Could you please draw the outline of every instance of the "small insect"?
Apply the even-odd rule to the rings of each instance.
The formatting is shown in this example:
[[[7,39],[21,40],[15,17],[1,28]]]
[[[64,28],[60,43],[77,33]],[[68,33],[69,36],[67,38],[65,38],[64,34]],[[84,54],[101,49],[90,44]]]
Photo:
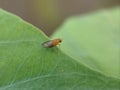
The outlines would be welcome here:
[[[57,45],[63,41],[60,39],[55,39],[53,40],[47,41],[43,43],[42,42],[43,47],[47,48],[51,48]]]

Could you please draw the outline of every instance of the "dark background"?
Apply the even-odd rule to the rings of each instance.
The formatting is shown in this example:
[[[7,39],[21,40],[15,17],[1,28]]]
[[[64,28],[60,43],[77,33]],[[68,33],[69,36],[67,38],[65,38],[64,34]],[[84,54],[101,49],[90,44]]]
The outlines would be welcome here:
[[[58,28],[57,27],[61,25],[64,20],[70,16],[75,15],[87,13],[101,9],[108,8],[120,5],[120,0],[0,0],[0,8],[2,8],[19,16],[25,20],[39,28],[48,35],[51,35],[54,30]]]

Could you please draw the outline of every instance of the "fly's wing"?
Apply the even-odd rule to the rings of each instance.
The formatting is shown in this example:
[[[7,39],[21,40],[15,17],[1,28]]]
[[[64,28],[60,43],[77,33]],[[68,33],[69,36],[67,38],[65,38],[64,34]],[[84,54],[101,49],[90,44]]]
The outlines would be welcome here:
[[[53,40],[42,43],[43,47],[48,48],[50,48],[54,46],[52,42],[52,41]]]

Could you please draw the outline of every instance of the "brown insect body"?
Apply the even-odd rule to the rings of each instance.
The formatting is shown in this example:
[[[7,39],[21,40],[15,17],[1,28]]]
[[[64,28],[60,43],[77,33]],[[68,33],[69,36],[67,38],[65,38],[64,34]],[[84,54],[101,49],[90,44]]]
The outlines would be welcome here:
[[[63,41],[60,39],[55,39],[53,40],[47,41],[42,44],[45,48],[51,48],[57,45]]]

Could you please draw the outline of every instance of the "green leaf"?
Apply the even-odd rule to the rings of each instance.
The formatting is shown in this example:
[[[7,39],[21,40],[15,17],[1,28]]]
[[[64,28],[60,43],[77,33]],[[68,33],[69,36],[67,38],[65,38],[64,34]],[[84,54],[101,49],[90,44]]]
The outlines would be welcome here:
[[[0,60],[0,90],[119,90],[120,86],[119,87],[120,80],[118,79],[113,78],[105,76],[88,68],[83,65],[78,61],[75,59],[73,59],[62,52],[56,47],[52,48],[45,48],[40,44],[44,42],[49,39],[39,30],[33,26],[25,22],[18,17],[11,14],[2,10],[0,10]]]
[[[111,9],[105,10],[104,10],[87,15],[72,17],[65,22],[62,27],[60,27],[58,31],[53,35],[55,39],[55,37],[62,37],[63,41],[63,42],[60,46],[62,50],[63,51],[68,55],[70,56],[81,63],[92,69],[100,72],[108,76],[117,77],[115,78],[120,78],[120,37],[120,7],[119,7]]]

